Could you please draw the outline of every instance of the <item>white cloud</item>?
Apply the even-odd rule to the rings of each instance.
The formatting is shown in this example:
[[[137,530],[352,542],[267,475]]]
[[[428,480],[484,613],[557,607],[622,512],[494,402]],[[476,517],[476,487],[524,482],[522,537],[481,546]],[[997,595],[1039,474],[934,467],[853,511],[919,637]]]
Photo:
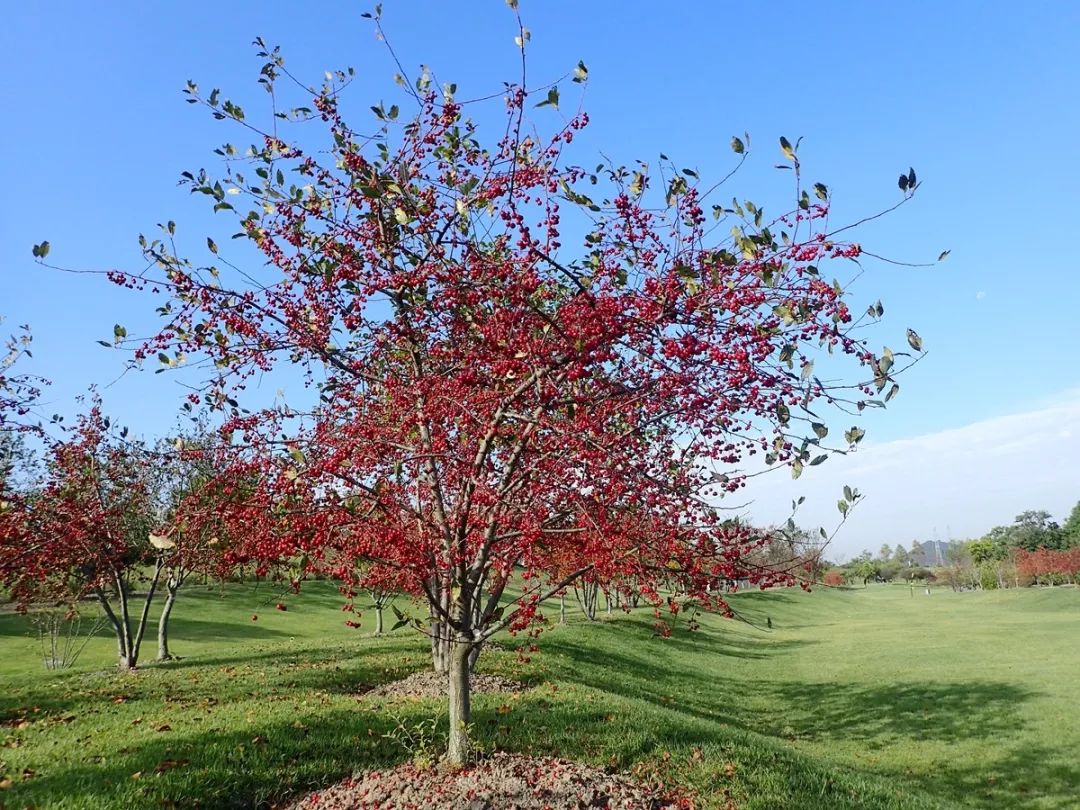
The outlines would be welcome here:
[[[792,499],[807,496],[796,518],[800,525],[833,527],[840,518],[835,504],[845,484],[859,489],[865,496],[834,542],[830,557],[850,557],[865,548],[875,550],[883,543],[908,545],[914,540],[978,537],[992,526],[1011,522],[1015,515],[1027,509],[1046,509],[1061,521],[1080,498],[1080,478],[1076,466],[1080,453],[1080,391],[1072,391],[1037,409],[981,421],[954,429],[879,444],[867,443],[849,457],[836,456],[794,481],[783,471],[750,480],[744,493],[754,500],[748,510],[759,524],[786,520]]]
[[[975,295],[976,300],[984,300],[987,294],[985,291],[979,290]]]

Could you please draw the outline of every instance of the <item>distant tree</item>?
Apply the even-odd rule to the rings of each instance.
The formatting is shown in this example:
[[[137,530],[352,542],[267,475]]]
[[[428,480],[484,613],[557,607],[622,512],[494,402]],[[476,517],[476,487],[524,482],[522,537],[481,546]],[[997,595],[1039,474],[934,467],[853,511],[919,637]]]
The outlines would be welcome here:
[[[995,542],[999,542],[1011,547],[1034,551],[1040,548],[1059,549],[1067,545],[1066,536],[1062,529],[1051,517],[1050,513],[1044,510],[1028,510],[1016,516],[1012,525],[993,527],[983,538]]]
[[[1072,510],[1069,516],[1061,527],[1062,538],[1064,547],[1071,548],[1080,547],[1080,502],[1079,500]]]
[[[1057,523],[1051,519],[1050,513],[1044,510],[1030,510],[1017,515],[1014,521],[1014,543],[1017,547],[1033,550],[1042,547],[1050,549],[1057,549],[1061,547],[1062,537],[1061,529]]]
[[[881,545],[878,554],[878,558],[883,562],[888,561],[892,558],[893,552],[892,548],[887,543]]]
[[[899,573],[900,578],[910,581],[920,581],[928,583],[936,581],[937,577],[931,569],[921,566],[911,566],[901,570]]]
[[[856,560],[851,569],[854,576],[862,580],[864,587],[866,586],[869,580],[877,575],[879,568],[878,563],[867,556]]]
[[[985,537],[981,539],[970,541],[968,545],[968,552],[973,562],[977,564],[1004,559],[1008,557],[1008,546],[998,538]]]
[[[897,576],[904,564],[895,560],[891,560],[880,565],[877,572],[877,578],[883,581],[888,582],[894,580]]]
[[[201,427],[197,432],[158,443],[153,459],[158,471],[158,516],[150,539],[164,568],[166,594],[158,624],[158,660],[171,660],[168,626],[180,588],[192,573],[225,577],[230,570],[229,555],[235,531],[230,531],[228,517],[230,506],[243,500],[254,482],[237,477],[227,466],[228,450],[214,434]]]
[[[97,402],[80,418],[67,439],[50,447],[44,484],[31,493],[6,492],[0,515],[0,583],[10,588],[18,607],[24,611],[33,603],[45,601],[76,605],[84,596],[96,596],[117,639],[119,668],[128,670],[136,666],[152,600],[165,564],[149,541],[155,519],[144,448],[110,431],[110,423]],[[132,601],[135,583],[147,582],[142,610],[135,616]],[[151,577],[142,575],[145,565],[153,565]]]
[[[1064,582],[1075,583],[1080,575],[1080,549],[1053,550],[1044,547],[1033,551],[1018,549],[1016,553],[1016,564],[1019,573],[1031,578],[1036,585],[1056,585]]]
[[[823,582],[826,586],[835,587],[842,585],[844,582],[843,572],[838,569],[831,569],[824,574]]]

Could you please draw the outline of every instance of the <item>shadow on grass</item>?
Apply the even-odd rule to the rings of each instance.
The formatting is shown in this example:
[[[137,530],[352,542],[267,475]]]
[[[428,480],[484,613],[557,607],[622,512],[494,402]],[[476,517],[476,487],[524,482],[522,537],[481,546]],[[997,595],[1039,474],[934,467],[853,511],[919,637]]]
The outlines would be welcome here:
[[[407,726],[433,716],[439,718],[437,737],[446,734],[445,708],[437,701],[416,701],[394,706],[393,713],[376,707],[335,708],[250,721],[246,726],[238,717],[204,716],[198,729],[191,730],[193,718],[174,722],[178,731],[154,734],[113,750],[107,758],[95,753],[55,763],[28,780],[16,783],[7,796],[14,806],[43,806],[62,797],[78,807],[271,808],[299,794],[321,788],[357,770],[384,768],[409,759],[409,754],[388,737],[399,721]],[[474,716],[477,741],[506,751],[566,757],[624,769],[650,755],[659,767],[647,772],[675,783],[696,781],[699,789],[712,789],[727,778],[735,794],[750,792],[723,775],[733,759],[748,772],[783,772],[785,784],[769,793],[778,799],[772,806],[809,810],[825,807],[918,807],[890,802],[888,788],[813,763],[760,740],[674,714],[649,717],[645,724],[627,714],[617,700],[572,701],[550,699],[538,691],[524,695],[509,711],[504,696],[478,696]],[[691,751],[704,747],[707,753],[692,766]],[[671,752],[671,759],[660,760],[659,752]]]
[[[542,664],[552,682],[513,698],[503,695],[476,695],[473,719],[478,742],[501,750],[561,756],[625,770],[644,763],[666,779],[718,796],[725,790],[744,808],[927,808],[941,806],[1022,806],[1040,797],[1046,807],[1071,807],[1080,769],[1067,753],[1048,747],[1011,748],[1010,730],[1023,725],[1026,705],[1036,693],[996,682],[865,684],[800,683],[763,679],[753,688],[729,676],[732,659],[764,660],[782,668],[787,654],[808,642],[771,636],[728,634],[716,629],[659,640],[646,617],[632,616],[560,629],[542,637]],[[139,702],[117,708],[111,732],[121,739],[105,759],[98,748],[52,764],[5,795],[13,806],[44,805],[65,796],[73,807],[159,807],[262,808],[328,784],[353,771],[386,767],[408,759],[408,753],[386,736],[397,726],[435,717],[445,735],[445,704],[442,700],[371,702],[342,696],[354,686],[388,681],[429,665],[420,640],[398,639],[371,644],[289,647],[166,665],[160,682],[148,681]],[[984,761],[941,762],[931,775],[880,767],[872,772],[837,766],[794,751],[790,740],[855,740],[868,749],[894,741],[963,743],[999,736],[1003,744]],[[159,734],[129,723],[163,698],[173,701],[167,717],[176,730]],[[513,670],[513,653],[484,654],[481,669]],[[85,699],[101,701],[110,686],[100,685]],[[249,671],[224,681],[223,668]],[[211,709],[200,709],[211,697],[217,701]],[[526,667],[526,681],[537,666]]]
[[[1048,807],[1074,807],[1075,789],[1080,783],[1080,762],[1055,747],[1015,747],[1015,730],[1024,726],[1028,703],[1040,694],[1010,683],[975,680],[956,682],[913,681],[875,685],[762,680],[748,697],[746,682],[725,679],[724,658],[774,659],[778,670],[785,654],[806,642],[771,638],[713,637],[690,658],[679,655],[695,643],[686,639],[643,638],[645,627],[632,621],[621,621],[581,634],[547,637],[542,643],[558,662],[556,677],[588,688],[599,703],[608,695],[646,703],[654,732],[623,752],[621,762],[633,761],[678,744],[718,744],[732,735],[725,728],[770,738],[779,746],[799,740],[824,744],[857,741],[869,752],[892,746],[916,746],[921,742],[980,745],[1000,739],[1000,746],[989,745],[989,756],[970,766],[971,754],[936,764],[931,773],[884,769],[869,771],[930,801],[990,807],[1017,806],[1040,797]],[[618,644],[618,636],[636,637],[635,644]],[[670,720],[655,722],[660,709]],[[806,762],[795,769],[805,777]],[[841,806],[826,803],[808,806]]]

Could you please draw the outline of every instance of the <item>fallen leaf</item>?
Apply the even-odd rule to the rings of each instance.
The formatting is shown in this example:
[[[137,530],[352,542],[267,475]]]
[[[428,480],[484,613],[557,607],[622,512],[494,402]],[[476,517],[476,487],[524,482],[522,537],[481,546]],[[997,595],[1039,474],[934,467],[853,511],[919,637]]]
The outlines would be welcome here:
[[[154,770],[158,774],[163,773],[169,770],[189,764],[190,760],[186,759],[165,759],[158,763]]]

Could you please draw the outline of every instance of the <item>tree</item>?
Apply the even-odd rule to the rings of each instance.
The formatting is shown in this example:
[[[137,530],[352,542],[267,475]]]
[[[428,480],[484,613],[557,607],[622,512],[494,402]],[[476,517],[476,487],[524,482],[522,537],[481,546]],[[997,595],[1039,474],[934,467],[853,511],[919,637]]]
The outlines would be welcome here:
[[[992,537],[986,537],[968,542],[967,550],[971,560],[978,570],[980,584],[985,589],[996,587],[1002,589],[1006,587],[1005,578],[1005,565],[1010,559],[1010,548],[1001,536]]]
[[[1044,510],[1028,510],[1016,516],[1013,529],[1013,545],[1030,550],[1034,550],[1041,547],[1056,549],[1061,547],[1062,535],[1060,528],[1056,522],[1052,520],[1050,513]]]
[[[797,145],[780,138],[780,156],[797,185],[791,207],[770,218],[752,201],[721,203],[715,186],[669,160],[629,167],[606,162],[589,171],[568,161],[571,144],[589,120],[583,111],[557,121],[561,90],[510,85],[501,99],[507,118],[498,140],[486,146],[451,85],[435,91],[429,72],[406,84],[405,100],[417,110],[404,124],[398,105],[374,107],[375,124],[347,124],[338,99],[348,72],[333,75],[291,110],[283,98],[292,80],[279,53],[259,42],[263,82],[280,110],[274,129],[261,129],[233,102],[189,84],[189,100],[261,134],[250,151],[226,144],[224,177],[200,171],[183,175],[191,190],[239,217],[239,234],[262,255],[257,279],[221,257],[206,265],[180,257],[172,246],[175,227],[144,247],[162,278],[110,271],[112,281],[166,294],[164,328],[136,351],[170,368],[203,357],[217,369],[202,399],[225,412],[245,451],[241,465],[260,484],[241,520],[259,526],[243,553],[267,566],[299,559],[307,570],[348,542],[353,557],[395,568],[427,602],[428,616],[411,622],[431,635],[435,663],[448,671],[451,764],[468,757],[469,667],[481,645],[502,629],[520,630],[541,619],[540,604],[580,583],[636,591],[656,607],[679,608],[673,592],[713,610],[727,608],[714,582],[748,580],[763,587],[795,581],[794,575],[745,564],[769,538],[759,529],[724,522],[715,500],[744,486],[744,463],[755,455],[794,475],[858,444],[865,432],[855,425],[831,445],[821,412],[882,405],[899,391],[893,378],[923,352],[920,337],[908,330],[909,351],[873,350],[862,327],[884,313],[880,302],[855,319],[844,283],[825,280],[826,265],[860,258],[863,249],[829,221],[829,190],[819,182],[804,189]],[[282,360],[301,371],[320,399],[242,413],[235,402],[247,379]],[[328,142],[286,141],[287,120],[324,121]],[[510,577],[521,578],[520,596],[505,596]],[[738,162],[746,158],[747,140],[732,140]],[[912,170],[901,185],[906,201],[916,184]],[[848,489],[838,507],[845,515],[856,496]],[[584,83],[588,70],[579,63],[573,81]],[[731,237],[715,237],[717,220]]]
[[[871,559],[868,555],[854,561],[854,563],[851,570],[854,576],[862,580],[864,588],[870,579],[877,575],[879,566],[876,561]]]
[[[158,622],[158,661],[173,659],[169,646],[169,622],[181,587],[192,573],[225,577],[231,567],[229,555],[233,545],[229,517],[231,505],[243,500],[253,485],[252,481],[230,474],[235,471],[228,465],[228,448],[203,426],[193,434],[178,436],[171,440],[159,442],[154,457],[159,476],[157,516],[150,540],[164,569],[166,594]]]
[[[23,358],[31,357],[30,346],[33,338],[28,325],[19,327],[19,333],[10,336],[6,341],[0,359],[0,436],[29,431],[41,432],[40,423],[33,420],[33,410],[47,381],[38,376],[15,371],[15,365]]]
[[[342,590],[350,601],[348,607],[354,611],[354,601],[358,591],[363,591],[369,597],[371,606],[375,613],[374,636],[382,635],[384,631],[384,615],[386,607],[392,607],[398,619],[397,623],[391,628],[391,632],[408,623],[407,619],[393,605],[395,598],[409,591],[412,581],[403,577],[398,569],[384,564],[366,562],[351,555],[345,555],[331,572],[342,584]],[[421,595],[414,591],[407,594],[414,597]]]
[[[1061,535],[1064,542],[1064,546],[1070,548],[1080,547],[1080,501],[1073,508],[1065,522],[1061,527]]]
[[[165,563],[148,542],[153,524],[154,512],[144,448],[110,432],[110,420],[102,415],[100,403],[95,401],[89,411],[80,417],[65,440],[54,443],[49,451],[45,479],[41,487],[30,493],[8,493],[0,517],[0,582],[10,588],[17,605],[24,610],[34,601],[52,601],[73,605],[90,594],[98,599],[117,640],[119,668],[130,669],[136,667],[151,605]],[[133,617],[131,601],[135,583],[143,580],[143,565],[153,565],[140,613]]]
[[[1034,551],[1040,548],[1057,549],[1065,546],[1065,534],[1046,510],[1028,510],[1016,516],[1012,525],[993,527],[984,538],[992,543],[1002,543],[1008,546]]]

